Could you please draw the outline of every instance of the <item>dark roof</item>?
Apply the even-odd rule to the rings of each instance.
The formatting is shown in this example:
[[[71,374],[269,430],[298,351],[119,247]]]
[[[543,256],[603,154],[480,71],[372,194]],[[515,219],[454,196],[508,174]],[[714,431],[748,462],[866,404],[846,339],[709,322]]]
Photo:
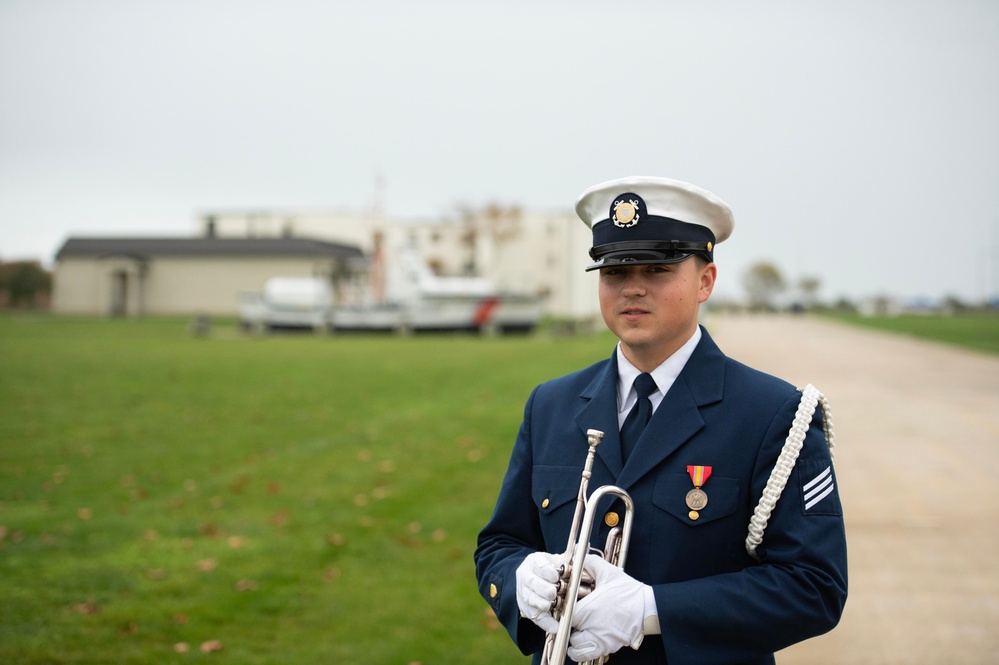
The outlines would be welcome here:
[[[98,238],[94,237],[82,238],[68,238],[56,255],[56,260],[68,257],[99,257],[126,256],[139,259],[145,259],[157,256],[298,256],[336,258],[350,258],[363,256],[361,250],[354,246],[302,238],[224,238],[214,237],[196,238],[174,237],[170,238],[114,237]]]

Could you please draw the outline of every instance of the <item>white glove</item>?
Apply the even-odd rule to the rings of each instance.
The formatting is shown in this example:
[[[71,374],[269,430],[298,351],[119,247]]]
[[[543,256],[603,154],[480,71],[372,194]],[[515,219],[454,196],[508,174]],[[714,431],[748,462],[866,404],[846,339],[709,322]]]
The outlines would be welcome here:
[[[568,657],[577,662],[592,660],[611,654],[626,646],[636,649],[641,645],[644,636],[643,625],[645,617],[645,585],[631,577],[621,569],[596,555],[591,554],[586,557],[584,567],[593,575],[595,587],[591,593],[576,603],[573,619],[574,630],[570,637],[570,646],[567,650]]]
[[[558,568],[562,565],[563,556],[542,552],[536,552],[526,557],[516,571],[516,591],[518,606],[522,616],[529,619],[548,633],[557,633],[559,624],[549,612],[556,595],[556,583],[559,578]]]

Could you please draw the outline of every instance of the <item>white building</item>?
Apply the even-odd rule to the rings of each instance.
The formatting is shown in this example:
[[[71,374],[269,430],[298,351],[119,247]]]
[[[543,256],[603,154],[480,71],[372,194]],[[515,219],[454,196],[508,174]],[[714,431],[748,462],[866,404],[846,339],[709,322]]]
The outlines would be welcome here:
[[[101,316],[185,315],[233,315],[238,312],[240,292],[262,289],[268,278],[279,275],[293,277],[323,277],[336,289],[363,259],[360,249],[347,245],[297,238],[69,238],[56,255],[52,308],[56,313]]]
[[[501,291],[543,296],[546,312],[551,316],[576,320],[599,320],[596,273],[585,273],[592,237],[589,229],[573,213],[525,211],[511,207],[489,206],[483,209],[458,211],[453,218],[428,221],[385,220],[376,214],[358,214],[345,211],[271,210],[221,210],[204,212],[200,217],[200,234],[221,237],[307,237],[356,246],[372,261],[373,274],[356,275],[352,288],[343,288],[344,297],[359,302],[377,292],[386,279],[385,274],[377,275],[380,264],[387,273],[398,259],[399,248],[414,247],[436,274],[447,276],[472,275],[487,278]],[[380,237],[381,252],[375,247]]]
[[[219,210],[200,213],[195,238],[70,238],[56,254],[53,308],[58,313],[97,315],[237,315],[241,292],[260,290],[269,277],[329,277],[338,303],[348,304],[381,302],[393,265],[399,265],[399,249],[413,247],[433,272],[442,276],[477,276],[489,280],[499,291],[543,297],[545,314],[556,318],[595,323],[599,321],[596,274],[584,272],[591,240],[590,230],[573,214],[566,212],[540,212],[492,206],[457,210],[453,218],[429,221],[386,220],[377,215],[338,210]]]

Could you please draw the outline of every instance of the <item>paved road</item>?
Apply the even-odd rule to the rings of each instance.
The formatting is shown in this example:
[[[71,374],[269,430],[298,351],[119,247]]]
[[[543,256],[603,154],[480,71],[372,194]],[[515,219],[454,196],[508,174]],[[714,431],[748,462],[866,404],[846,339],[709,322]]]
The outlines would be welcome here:
[[[713,337],[728,355],[802,386],[810,382],[829,397],[836,436],[836,466],[847,526],[850,563],[850,594],[842,622],[833,632],[785,650],[777,656],[779,665],[871,664],[882,665],[999,663],[999,358],[892,335],[870,332],[810,318],[716,316],[705,321]]]

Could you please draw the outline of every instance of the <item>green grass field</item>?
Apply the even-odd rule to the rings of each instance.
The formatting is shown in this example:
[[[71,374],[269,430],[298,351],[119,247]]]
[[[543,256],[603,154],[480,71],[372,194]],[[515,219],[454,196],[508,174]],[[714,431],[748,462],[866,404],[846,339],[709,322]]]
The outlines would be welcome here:
[[[615,340],[607,334],[575,338],[439,336],[243,336],[231,325],[216,325],[206,339],[192,336],[182,320],[101,321],[22,315],[0,317],[0,584],[0,663],[183,663],[206,660],[234,663],[446,664],[525,662],[476,592],[472,557],[477,533],[491,511],[527,394],[535,384],[607,357]],[[905,317],[894,322],[949,328],[947,341],[966,340],[998,353],[996,319],[932,321]]]
[[[0,609],[0,663],[181,663],[204,660],[237,663],[435,664],[520,662],[519,654],[477,593],[472,558],[477,531],[489,516],[528,392],[539,382],[608,356],[614,340],[606,335],[556,340],[545,336],[491,339],[459,336],[394,337],[242,336],[233,327],[217,326],[207,338],[192,337],[185,320],[101,321],[8,315],[0,319],[0,567],[4,596]]]

